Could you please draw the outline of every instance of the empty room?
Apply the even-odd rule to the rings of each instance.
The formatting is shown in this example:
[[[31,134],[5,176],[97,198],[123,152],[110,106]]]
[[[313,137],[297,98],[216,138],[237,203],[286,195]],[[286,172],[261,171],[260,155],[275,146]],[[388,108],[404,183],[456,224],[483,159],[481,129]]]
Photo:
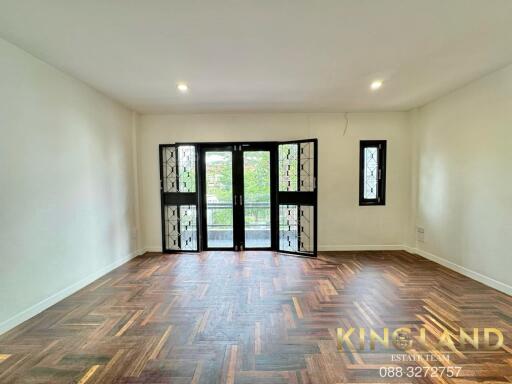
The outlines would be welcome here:
[[[430,383],[512,383],[512,61],[512,0],[0,0],[0,383],[241,384]]]

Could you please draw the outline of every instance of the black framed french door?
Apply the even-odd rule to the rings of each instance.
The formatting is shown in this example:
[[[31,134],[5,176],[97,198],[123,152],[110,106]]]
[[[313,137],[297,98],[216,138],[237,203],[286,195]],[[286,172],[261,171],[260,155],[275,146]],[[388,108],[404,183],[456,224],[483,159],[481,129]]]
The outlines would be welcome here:
[[[202,250],[237,250],[238,234],[235,223],[238,213],[234,211],[238,204],[238,171],[235,144],[201,144],[200,149],[200,179],[202,195],[201,203],[202,221]]]
[[[200,250],[199,211],[200,204],[199,193],[199,186],[197,174],[198,168],[198,162],[197,145],[191,144],[159,145],[160,171],[161,217],[162,223],[162,246],[163,252],[196,252]]]
[[[276,190],[277,183],[276,160],[276,143],[246,143],[238,145],[238,163],[240,179],[238,190],[240,194],[239,201],[238,219],[239,227],[239,249],[245,249],[250,250],[254,249],[269,250],[276,249],[277,239],[275,235],[277,231]]]
[[[174,252],[212,250],[272,250],[315,257],[317,249],[317,140],[313,139],[287,142],[203,143],[160,145],[160,163],[162,214],[162,240],[164,252]]]
[[[276,183],[275,162],[275,143],[229,143],[227,144],[200,144],[200,179],[202,194],[202,248],[206,250],[214,250],[275,249],[276,241],[274,234],[276,230],[275,193]]]
[[[317,182],[318,164],[317,160],[318,144],[316,139],[284,142],[277,145],[278,159],[278,182],[277,201],[278,221],[279,225],[277,251],[305,255],[317,255]]]

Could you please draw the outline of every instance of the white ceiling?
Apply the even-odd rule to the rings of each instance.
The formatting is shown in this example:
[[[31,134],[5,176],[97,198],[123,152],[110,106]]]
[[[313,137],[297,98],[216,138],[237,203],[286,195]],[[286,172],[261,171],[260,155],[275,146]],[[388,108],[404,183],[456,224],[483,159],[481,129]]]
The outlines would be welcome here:
[[[0,0],[0,36],[140,112],[277,111],[335,111],[406,110],[425,103],[472,80],[512,62],[512,0],[160,0]],[[369,83],[376,78],[385,80],[382,89],[374,93],[369,91]],[[184,96],[175,90],[177,81],[186,81],[191,91]]]

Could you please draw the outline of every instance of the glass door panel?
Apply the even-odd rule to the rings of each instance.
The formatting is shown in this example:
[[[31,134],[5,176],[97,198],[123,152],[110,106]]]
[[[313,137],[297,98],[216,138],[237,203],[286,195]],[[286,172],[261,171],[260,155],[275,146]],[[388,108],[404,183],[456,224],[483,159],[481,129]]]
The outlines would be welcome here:
[[[206,244],[208,248],[233,248],[234,244],[233,217],[233,156],[231,151],[205,151],[206,209]]]
[[[270,248],[272,243],[271,222],[271,192],[270,151],[244,151],[243,156],[243,196],[245,239],[245,248]]]

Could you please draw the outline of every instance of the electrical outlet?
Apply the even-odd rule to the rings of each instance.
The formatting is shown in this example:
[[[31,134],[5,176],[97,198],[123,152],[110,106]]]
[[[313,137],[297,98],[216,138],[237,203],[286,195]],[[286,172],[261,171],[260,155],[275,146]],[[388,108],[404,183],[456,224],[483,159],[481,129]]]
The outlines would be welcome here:
[[[425,242],[425,229],[423,227],[419,227],[418,225],[417,230],[417,241],[421,242]]]

